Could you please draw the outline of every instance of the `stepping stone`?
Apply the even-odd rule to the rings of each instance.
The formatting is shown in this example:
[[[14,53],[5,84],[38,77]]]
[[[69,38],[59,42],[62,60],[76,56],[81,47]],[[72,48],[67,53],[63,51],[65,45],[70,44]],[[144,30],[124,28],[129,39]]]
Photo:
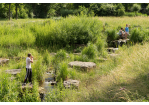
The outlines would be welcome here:
[[[12,69],[10,70],[6,70],[5,72],[10,74],[15,75],[21,72],[21,69]]]
[[[103,58],[99,58],[101,57],[95,59],[98,59],[96,60],[103,61],[107,61],[109,59]]]
[[[120,54],[107,54],[111,57],[116,57]]]
[[[111,48],[106,48],[108,52],[111,52],[111,50],[114,54],[117,49],[118,51],[118,48],[109,47]]]
[[[9,59],[1,58],[0,59],[0,65],[5,64],[9,62]]]
[[[50,55],[55,56],[57,54],[55,53],[50,53]]]
[[[14,60],[26,59],[26,57],[11,57],[8,59],[16,59]]]
[[[74,88],[77,88],[78,90],[79,85],[79,81],[78,80],[74,80],[70,79],[65,81],[64,80],[63,84],[65,88],[72,88],[70,87]]]
[[[92,62],[86,62],[76,61],[72,61],[74,62],[70,62],[68,65],[71,67],[76,66],[74,67],[79,67],[84,70],[87,70],[88,72],[88,70],[96,67],[96,64]]]

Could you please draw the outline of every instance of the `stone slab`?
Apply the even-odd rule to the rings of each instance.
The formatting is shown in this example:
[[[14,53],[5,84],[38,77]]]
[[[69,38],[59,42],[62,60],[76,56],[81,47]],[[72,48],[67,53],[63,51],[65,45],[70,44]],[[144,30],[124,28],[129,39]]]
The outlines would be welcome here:
[[[107,54],[111,57],[116,57],[120,54]]]
[[[118,48],[108,47],[110,48],[106,48],[108,52],[112,52],[115,53],[116,50],[118,50]]]
[[[5,70],[5,72],[10,74],[15,75],[21,72],[21,69],[12,69],[10,70]]]
[[[107,61],[109,59],[103,58],[99,58],[101,57],[95,59],[98,59],[96,60],[103,61]]]
[[[9,59],[4,58],[0,58],[0,65],[4,64],[9,62]]]
[[[72,61],[74,62],[70,62],[68,65],[71,67],[74,67],[72,66],[76,67],[80,67],[82,69],[86,70],[91,69],[96,67],[96,64],[92,62],[86,62],[76,61]]]
[[[9,57],[9,59],[16,59],[14,60],[26,59],[26,57]]]
[[[67,79],[69,80],[64,81],[63,84],[65,88],[72,88],[70,87],[74,88],[77,88],[78,90],[79,85],[79,81],[77,80]]]

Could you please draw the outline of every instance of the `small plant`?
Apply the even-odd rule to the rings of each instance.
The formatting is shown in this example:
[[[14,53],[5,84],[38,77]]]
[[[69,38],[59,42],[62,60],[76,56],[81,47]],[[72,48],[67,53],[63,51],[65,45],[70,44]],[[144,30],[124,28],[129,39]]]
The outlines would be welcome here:
[[[141,6],[137,4],[133,4],[132,10],[135,11],[136,14],[139,10],[140,12]]]
[[[116,33],[116,30],[114,29],[109,29],[107,30],[106,31],[107,37],[107,41],[108,43],[112,41],[117,39],[119,37]]]
[[[141,31],[139,30],[141,29],[136,29],[132,30],[132,31],[131,35],[130,40],[135,43],[140,42],[142,42],[145,38],[145,36],[143,32]]]
[[[60,64],[59,71],[58,71],[56,80],[59,81],[62,79],[64,81],[67,77],[68,75],[67,64],[63,62],[63,63]]]
[[[83,58],[83,55],[86,55],[89,59],[93,59],[96,58],[98,53],[97,48],[94,44],[90,43],[88,43],[87,47],[84,48],[81,53]]]
[[[46,50],[45,54],[43,56],[43,63],[45,63],[48,67],[50,64],[50,56],[47,50]]]

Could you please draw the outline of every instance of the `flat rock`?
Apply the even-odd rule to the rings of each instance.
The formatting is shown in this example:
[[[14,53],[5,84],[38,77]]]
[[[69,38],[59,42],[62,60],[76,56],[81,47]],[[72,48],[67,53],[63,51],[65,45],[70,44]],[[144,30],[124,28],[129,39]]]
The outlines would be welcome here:
[[[107,61],[109,59],[103,58],[99,58],[101,57],[95,59],[98,59],[96,60],[103,61]]]
[[[0,58],[0,65],[3,64],[10,62],[9,61],[9,59],[4,58]]]
[[[14,60],[26,59],[26,57],[9,57],[9,59],[16,59]]]
[[[58,53],[50,53],[50,55],[54,56]],[[66,53],[66,57],[69,58],[70,58],[69,54]]]
[[[15,75],[21,72],[21,69],[12,69],[10,70],[6,70],[5,72],[10,74]]]
[[[74,62],[70,62],[68,65],[71,67],[76,66],[76,67],[80,67],[82,69],[86,70],[91,69],[96,67],[96,64],[92,62],[86,62],[76,61],[72,61]]]
[[[118,51],[118,48],[109,47],[111,48],[106,48],[108,52],[114,52],[114,54],[117,49]]]
[[[55,56],[57,54],[55,53],[50,53],[50,55]]]
[[[114,54],[107,54],[111,57],[116,57],[120,54],[116,54],[112,53]]]
[[[79,85],[79,81],[78,80],[74,80],[70,79],[65,81],[64,80],[63,84],[65,88],[72,88],[70,87],[74,88],[77,88],[78,90]]]

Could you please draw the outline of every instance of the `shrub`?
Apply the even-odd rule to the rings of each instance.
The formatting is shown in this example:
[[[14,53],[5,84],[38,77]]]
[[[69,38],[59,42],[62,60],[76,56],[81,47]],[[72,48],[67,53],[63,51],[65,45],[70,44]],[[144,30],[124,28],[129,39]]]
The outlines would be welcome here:
[[[137,4],[133,4],[132,10],[135,11],[136,14],[139,10],[140,12],[141,6]]]
[[[115,33],[118,32],[114,29],[107,29],[106,32],[107,37],[107,41],[108,43],[112,41],[117,39],[117,38],[120,36]]]
[[[65,17],[69,15],[73,15],[74,14],[74,10],[62,9],[61,9],[60,13],[62,17]]]
[[[35,34],[36,36],[36,40],[35,44],[38,46],[50,46],[57,45],[62,48],[68,46],[68,45],[81,44],[87,44],[89,40],[94,42],[97,38],[98,35],[102,35],[101,32],[103,27],[102,26],[102,22],[97,19],[93,19],[85,16],[79,17],[73,16],[71,17],[67,17],[69,18],[62,19],[58,21],[50,20],[50,24],[45,26],[34,27],[37,28],[34,30],[37,30]]]
[[[100,8],[100,12],[99,10],[100,14],[98,15],[103,16],[115,16],[116,14],[115,8],[116,9],[114,5],[112,4],[106,3],[102,3]]]
[[[87,47],[84,48],[81,53],[83,58],[84,54],[85,56],[86,54],[87,58],[92,59],[96,58],[98,53],[97,48],[94,44],[90,43],[88,43]]]
[[[44,63],[48,66],[50,66],[50,56],[47,50],[46,50],[45,54],[43,56],[43,63]]]
[[[54,17],[56,14],[56,10],[55,9],[51,9],[48,11],[47,18],[52,17]]]
[[[145,36],[143,30],[138,29],[134,29],[134,31],[133,29],[131,35],[130,40],[135,43],[140,42],[142,42],[145,38]]]
[[[118,17],[119,16],[123,16],[125,13],[125,7],[121,4],[123,3],[118,3],[120,4],[116,5],[116,9]]]
[[[123,9],[118,9],[118,16],[124,16],[125,12],[125,10]]]
[[[60,64],[59,70],[56,75],[57,75],[56,80],[59,81],[62,79],[64,81],[67,77],[68,76],[67,63],[64,63],[64,62]]]

